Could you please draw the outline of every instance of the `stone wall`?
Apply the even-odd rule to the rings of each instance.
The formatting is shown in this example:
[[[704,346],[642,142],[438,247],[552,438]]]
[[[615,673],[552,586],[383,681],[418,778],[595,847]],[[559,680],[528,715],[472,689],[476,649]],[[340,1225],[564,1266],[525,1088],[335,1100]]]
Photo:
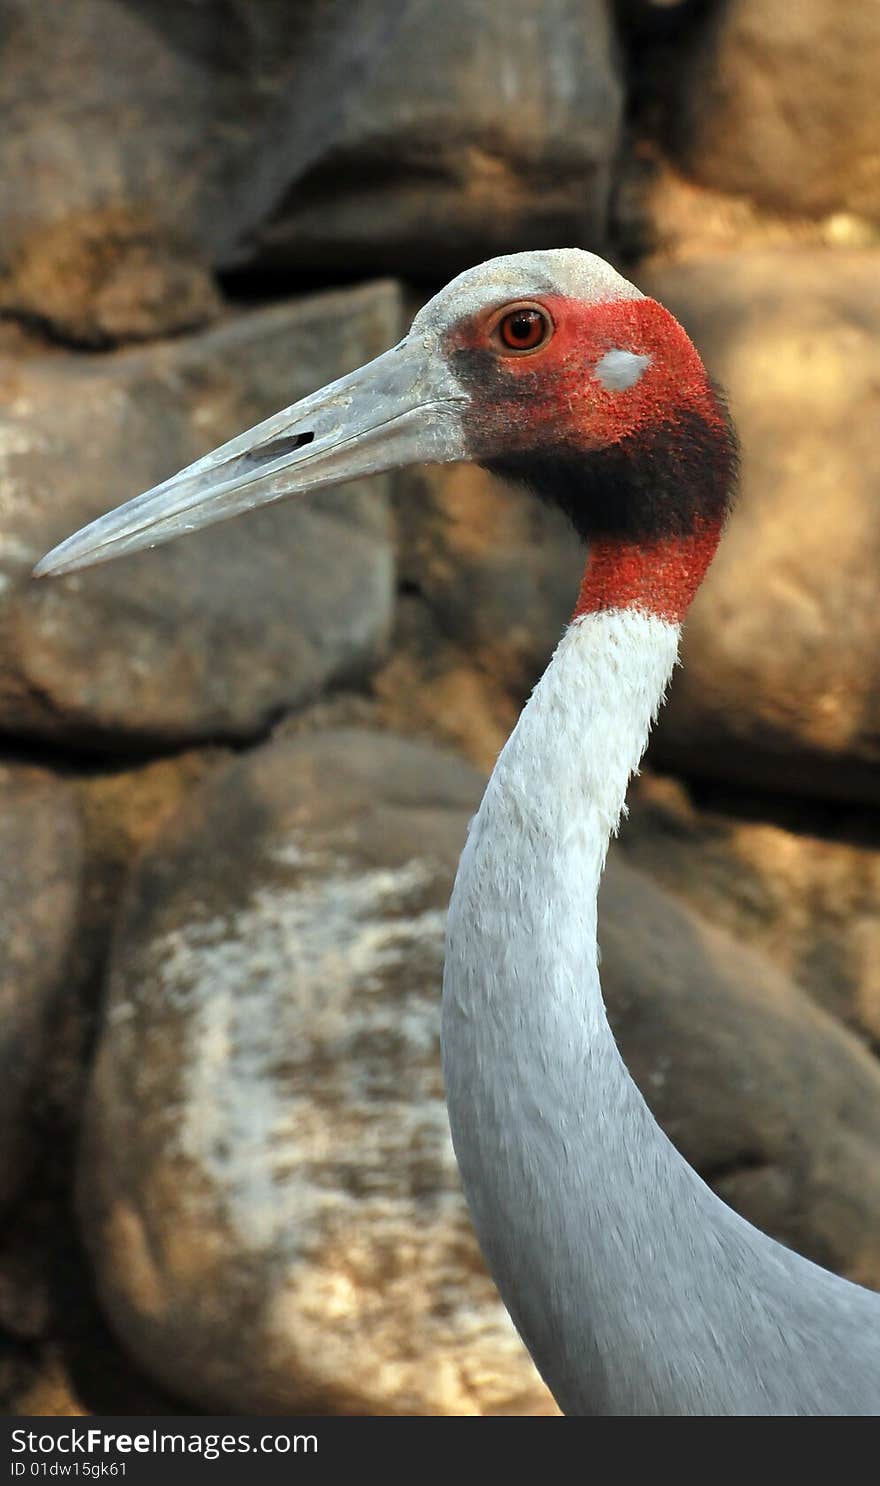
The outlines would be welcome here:
[[[0,75],[0,1049],[0,1383],[7,1412],[551,1413],[554,1409],[482,1268],[460,1193],[439,1082],[438,1007],[445,905],[463,836],[486,774],[569,614],[583,557],[562,519],[474,468],[408,471],[265,512],[94,571],[35,585],[30,566],[55,541],[238,431],[396,342],[414,306],[455,270],[500,251],[577,243],[608,256],[679,315],[728,393],[743,445],[742,496],[689,622],[680,671],[602,889],[603,981],[624,1055],[663,1126],[719,1194],[768,1231],[836,1270],[880,1288],[880,684],[877,577],[880,554],[880,123],[874,98],[880,3],[765,6],[754,0],[501,0],[496,4],[377,0],[6,0]]]

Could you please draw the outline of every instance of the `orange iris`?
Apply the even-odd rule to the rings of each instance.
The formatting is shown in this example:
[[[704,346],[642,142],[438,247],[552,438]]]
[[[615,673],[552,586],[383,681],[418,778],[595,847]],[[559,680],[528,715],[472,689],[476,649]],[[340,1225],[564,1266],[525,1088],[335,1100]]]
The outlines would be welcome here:
[[[501,341],[506,348],[515,351],[529,351],[535,349],[548,339],[551,329],[549,317],[537,307],[525,306],[509,312],[499,323],[498,330]]]

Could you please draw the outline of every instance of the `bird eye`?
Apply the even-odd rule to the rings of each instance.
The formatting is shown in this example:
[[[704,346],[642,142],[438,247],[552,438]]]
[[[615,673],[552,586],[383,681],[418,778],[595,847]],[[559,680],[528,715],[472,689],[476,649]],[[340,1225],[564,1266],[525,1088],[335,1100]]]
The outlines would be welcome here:
[[[499,321],[496,333],[503,347],[508,350],[516,352],[533,351],[547,342],[552,334],[553,326],[547,313],[535,306],[523,306],[509,312]]]

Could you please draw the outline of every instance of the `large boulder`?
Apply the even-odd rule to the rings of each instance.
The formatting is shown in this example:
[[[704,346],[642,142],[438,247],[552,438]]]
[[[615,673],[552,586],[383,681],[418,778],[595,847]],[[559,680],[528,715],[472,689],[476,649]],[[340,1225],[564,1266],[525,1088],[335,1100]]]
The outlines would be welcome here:
[[[479,798],[481,777],[456,757],[386,735],[341,731],[268,744],[211,781],[141,861],[120,927],[82,1151],[80,1211],[106,1312],[115,1330],[150,1374],[197,1405],[250,1412],[484,1413],[546,1411],[548,1399],[482,1267],[459,1188],[445,1111],[438,1048],[439,983],[446,902],[468,812]]]
[[[470,0],[453,0],[442,8],[372,2],[338,6],[333,30],[315,30],[309,63],[315,73],[298,108],[290,188],[273,217],[251,235],[249,251],[270,264],[323,265],[348,272],[352,261],[419,279],[441,278],[498,253],[570,242],[597,245],[603,240],[620,128],[623,90],[616,62],[612,20],[607,0],[508,0],[489,6]]]
[[[62,998],[66,994],[83,879],[82,835],[79,814],[72,790],[45,770],[7,762],[0,765],[0,1204],[5,1205],[17,1194],[35,1156],[31,1138],[34,1110],[47,1094],[42,1077]]]
[[[290,48],[276,45],[285,10],[291,35],[299,30],[289,5],[227,3],[162,5],[161,0],[74,0],[59,7],[48,0],[6,0],[3,18],[4,64],[0,78],[0,104],[5,122],[0,148],[4,195],[0,224],[0,301],[5,309],[48,324],[55,333],[91,344],[152,335],[201,323],[217,306],[209,271],[214,248],[259,217],[259,186],[254,179],[258,142],[290,77]]]
[[[880,45],[880,4],[875,0],[843,7],[835,0],[800,0],[795,4],[767,4],[762,0],[728,0],[710,5],[685,54],[687,58],[674,114],[676,151],[692,174],[708,186],[750,195],[762,203],[789,213],[821,214],[845,211],[880,217],[880,163],[876,94],[876,61]]]
[[[4,67],[0,79],[2,208],[0,212],[0,306],[82,341],[100,343],[198,324],[216,308],[208,270],[274,266],[350,275],[365,268],[440,276],[504,249],[602,239],[623,98],[607,0],[508,0],[490,7],[460,0],[438,7],[384,0],[210,0],[169,5],[160,0],[68,0],[7,0],[4,10]]]
[[[730,525],[686,624],[683,657],[654,745],[655,757],[685,770],[793,792],[875,801],[880,799],[880,613],[876,578],[880,565],[880,449],[874,432],[880,405],[880,254],[865,251],[805,249],[799,252],[756,252],[665,267],[643,277],[643,285],[673,311],[690,331],[713,374],[727,389],[742,445],[742,488]]]
[[[439,995],[445,909],[455,863],[482,782],[479,774],[450,754],[386,734],[340,729],[277,740],[214,775],[154,841],[135,870],[115,942],[106,1013],[87,1112],[80,1170],[79,1216],[106,1314],[122,1342],[154,1379],[201,1407],[262,1412],[494,1413],[546,1410],[546,1397],[481,1266],[459,1188],[444,1108],[438,1056]],[[870,1283],[880,1283],[880,1190],[875,1155],[880,1129],[880,1069],[859,1042],[768,964],[620,861],[610,868],[602,899],[603,974],[615,1028],[638,1081],[667,1130],[718,1190],[763,1226],[819,1259]]]
[[[332,682],[360,682],[380,659],[390,623],[394,582],[385,477],[351,484],[317,497],[273,506],[150,552],[65,578],[35,582],[29,568],[43,551],[93,517],[155,483],[221,441],[384,350],[402,331],[400,295],[390,283],[312,297],[235,316],[216,329],[151,347],[88,359],[67,354],[0,358],[0,467],[5,525],[0,550],[0,729],[99,747],[166,745],[192,740],[254,737],[284,710],[297,706]]]

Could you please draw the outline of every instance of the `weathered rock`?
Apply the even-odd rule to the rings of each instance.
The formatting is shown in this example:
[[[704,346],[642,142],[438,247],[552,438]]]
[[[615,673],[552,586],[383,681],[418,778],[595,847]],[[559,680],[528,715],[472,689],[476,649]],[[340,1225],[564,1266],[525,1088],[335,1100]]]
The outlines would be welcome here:
[[[499,480],[474,465],[428,467],[407,473],[395,487],[400,577],[425,600],[441,633],[461,649],[471,665],[513,696],[522,701],[546,665],[573,608],[584,563],[584,548],[565,517],[525,490]]]
[[[410,736],[423,737],[456,750],[479,768],[489,772],[518,718],[518,705],[501,683],[480,668],[479,656],[445,636],[428,604],[417,595],[403,594],[398,601],[389,659],[373,679],[374,715],[370,722]]]
[[[85,856],[83,890],[79,910],[74,965],[77,977],[88,991],[98,983],[106,960],[108,941],[131,863],[196,790],[203,779],[229,762],[230,751],[214,747],[195,749],[149,761],[131,761],[86,772],[72,781],[81,815]],[[94,1011],[94,995],[87,995],[90,1015]]]
[[[338,7],[335,26],[320,34],[321,53],[308,57],[314,73],[305,98],[311,109],[306,130],[300,121],[290,188],[273,217],[251,234],[247,250],[268,263],[309,267],[319,262],[349,273],[352,260],[381,272],[393,270],[412,278],[441,278],[492,255],[521,248],[555,247],[564,242],[599,243],[604,237],[611,176],[618,143],[622,90],[615,61],[611,18],[606,0],[509,0],[492,6],[455,0],[440,9],[422,4],[394,8],[384,0]]]
[[[61,354],[0,363],[0,458],[3,537],[0,549],[0,725],[3,729],[99,746],[255,736],[281,711],[300,704],[331,682],[360,681],[382,655],[393,598],[393,557],[387,523],[387,482],[380,477],[299,502],[277,505],[156,550],[68,578],[37,583],[29,578],[30,565],[46,548],[102,511],[146,488],[217,443],[384,349],[402,333],[397,289],[387,284],[315,297],[239,316],[214,330],[140,351],[118,353],[88,361]]]
[[[5,308],[47,321],[58,334],[93,343],[178,329],[202,321],[215,307],[208,266],[226,256],[243,233],[260,221],[289,177],[275,178],[292,134],[280,117],[289,114],[308,7],[283,0],[221,0],[168,7],[159,0],[78,0],[60,7],[46,0],[9,0],[4,14],[4,65],[0,88],[0,105],[6,125],[0,145],[0,172],[4,181],[0,259],[0,297]]]
[[[880,1049],[880,819],[860,807],[809,805],[805,802],[713,794],[692,799],[683,785],[671,778],[645,774],[631,792],[629,813],[621,834],[620,847],[627,860],[688,901],[702,915],[726,929],[740,941],[764,952],[819,1003]]]
[[[222,300],[205,263],[194,248],[167,236],[155,236],[149,222],[125,210],[94,210],[49,226],[30,237],[0,275],[0,309],[24,323],[79,346],[99,348],[127,341],[139,341],[197,328],[219,318]]]
[[[880,152],[876,100],[876,59],[880,45],[880,7],[875,0],[843,9],[833,0],[798,0],[798,4],[768,5],[761,0],[730,0],[710,7],[690,49],[675,115],[677,152],[697,178],[716,188],[746,194],[782,210],[819,214],[843,210],[880,217]]]
[[[873,431],[880,405],[880,253],[840,250],[748,254],[681,264],[643,276],[643,286],[667,304],[691,332],[713,373],[728,391],[743,451],[741,494],[728,530],[685,627],[684,669],[677,674],[655,741],[653,757],[689,771],[797,792],[876,801],[880,796],[880,614],[876,599],[880,548],[880,451]]]
[[[252,1411],[483,1412],[542,1410],[548,1403],[482,1270],[460,1196],[443,1107],[437,1043],[442,924],[452,873],[481,778],[453,756],[385,734],[340,730],[278,740],[212,778],[148,851],[135,873],[118,933],[80,1169],[80,1215],[106,1312],[120,1339],[152,1377],[198,1406]],[[775,969],[620,861],[611,866],[602,901],[603,974],[615,1027],[636,1077],[669,1133],[722,1194],[762,1225],[820,1260],[869,1283],[880,1283],[880,1186],[875,1157],[880,1128],[880,1070],[861,1044]]]
[[[7,0],[4,18],[4,69],[0,79],[2,210],[0,217],[0,305],[45,321],[59,334],[95,344],[199,323],[216,308],[207,269],[273,265],[325,271],[404,270],[439,276],[507,248],[602,238],[623,93],[613,55],[612,27],[606,0],[509,0],[491,7],[453,0],[443,7],[365,0],[218,0],[169,6],[162,0],[70,0]]]
[[[485,1413],[548,1409],[547,1398],[480,1263],[459,1189],[444,1107],[438,1049],[439,981],[445,906],[468,812],[480,794],[480,776],[452,756],[386,735],[338,731],[269,744],[211,781],[144,859],[136,875],[117,941],[106,1022],[95,1073],[81,1172],[81,1220],[110,1322],[141,1363],[167,1386],[204,1406],[287,1412],[308,1411]]]
[[[51,870],[70,873],[68,896],[74,904],[52,921],[52,932],[67,935],[62,974],[44,1006],[32,998],[44,1024],[28,1031],[25,1048],[35,1070],[18,1125],[18,1147],[27,1163],[27,1179],[15,1201],[4,1208],[0,1248],[0,1410],[6,1414],[173,1413],[174,1400],[158,1396],[109,1335],[95,1301],[84,1258],[72,1232],[69,1217],[77,1130],[95,1029],[95,1015],[112,922],[130,862],[201,778],[225,758],[219,749],[203,749],[122,768],[90,769],[81,774],[68,773],[64,785],[38,770],[6,769],[9,788],[0,787],[0,815],[10,835],[0,834],[6,864],[10,860],[12,822],[24,820],[36,801],[37,838],[27,837],[34,850],[44,831],[42,800],[30,781],[44,782],[45,800],[60,799],[59,822],[69,821],[77,851],[67,850],[62,831],[44,842]],[[13,1178],[16,1164],[6,1159],[16,1125],[0,1094],[0,1190]],[[59,906],[58,885],[42,896],[24,860],[18,891],[31,890],[40,912],[49,918]],[[10,1094],[3,1033],[11,1037],[17,1018],[9,1018],[0,992],[4,1020],[0,1035],[0,1080]],[[0,909],[0,961],[13,936]],[[14,928],[27,936],[31,919],[18,908]],[[40,954],[41,936],[33,935],[34,962]],[[24,1064],[17,1060],[12,1083],[24,1074]]]
[[[618,858],[610,862],[599,899],[603,987],[622,1054],[656,1116],[680,1150],[722,1197],[757,1225],[817,1261],[862,1283],[880,1289],[880,1172],[876,1157],[880,1135],[880,1066],[857,1039],[757,952],[702,919]]]
[[[241,188],[253,167],[256,138],[290,69],[289,49],[281,60],[272,43],[285,6],[224,4],[165,6],[153,0],[135,6],[116,0],[78,0],[60,7],[42,0],[9,0],[4,9],[4,64],[0,88],[0,105],[6,125],[0,145],[0,172],[4,181],[0,259],[0,300],[5,308],[47,321],[58,334],[92,342],[171,330],[196,323],[211,312],[214,292],[207,271],[226,205],[230,229],[236,233],[251,216]],[[265,81],[261,100],[257,69]]]
[[[0,1204],[13,1198],[30,1164],[29,1128],[32,1101],[46,1094],[40,1080],[59,996],[63,993],[81,887],[82,849],[79,815],[71,791],[43,770],[4,763],[0,767]]]
[[[717,254],[773,249],[800,253],[806,246],[871,249],[880,246],[880,223],[843,212],[813,219],[770,210],[746,196],[732,195],[697,182],[674,167],[666,157],[652,156],[646,161],[629,159],[627,173],[618,186],[615,209],[615,230],[628,240],[628,259],[654,257],[665,262],[702,258]]]

